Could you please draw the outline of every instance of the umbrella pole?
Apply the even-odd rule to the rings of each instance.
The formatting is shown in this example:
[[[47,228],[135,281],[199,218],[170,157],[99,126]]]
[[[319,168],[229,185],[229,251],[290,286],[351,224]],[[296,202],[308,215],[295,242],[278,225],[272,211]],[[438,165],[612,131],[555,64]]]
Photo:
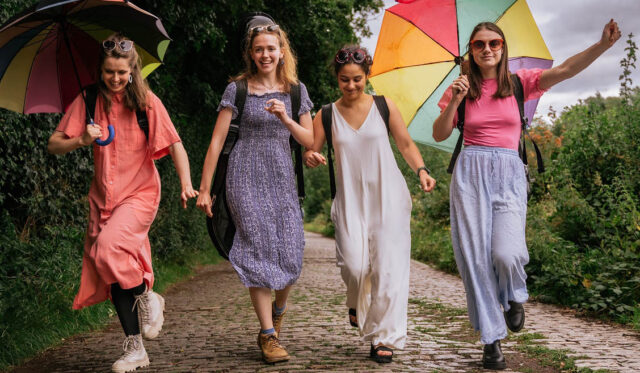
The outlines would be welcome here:
[[[72,64],[77,81],[79,88],[81,94],[85,103],[85,108],[87,117],[92,125],[94,123],[92,115],[89,111],[89,106],[86,101],[87,99],[85,93],[82,88],[81,80],[76,66],[67,32],[66,22],[63,20],[59,22],[59,24],[63,33],[63,38],[69,52]]]

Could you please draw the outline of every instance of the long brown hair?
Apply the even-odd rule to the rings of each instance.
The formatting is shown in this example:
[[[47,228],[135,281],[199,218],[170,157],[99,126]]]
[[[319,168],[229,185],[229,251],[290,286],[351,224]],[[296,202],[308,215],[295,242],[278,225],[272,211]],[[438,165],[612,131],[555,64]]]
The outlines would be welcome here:
[[[496,98],[503,98],[513,95],[513,85],[510,79],[510,73],[508,67],[508,51],[507,42],[503,32],[496,24],[489,22],[482,22],[475,26],[472,32],[467,46],[469,53],[468,66],[463,66],[463,72],[468,73],[470,87],[467,96],[471,99],[478,99],[481,95],[481,87],[483,79],[481,72],[471,53],[471,40],[473,40],[476,33],[483,29],[495,32],[500,35],[504,41],[503,46],[502,55],[497,67],[497,92],[491,97]]]
[[[276,72],[277,78],[284,86],[285,91],[289,91],[291,85],[298,84],[297,69],[297,59],[291,47],[285,31],[279,25],[277,30],[270,31],[264,30],[260,32],[252,32],[249,29],[245,36],[243,52],[243,59],[245,63],[245,69],[238,75],[230,80],[234,81],[244,79],[249,79],[253,77],[257,74],[257,67],[251,57],[252,44],[255,37],[260,34],[268,34],[275,35],[279,42],[280,47],[283,53],[283,58],[284,64],[278,63]],[[271,25],[267,23],[263,25],[254,25],[257,26],[266,26]]]
[[[141,60],[134,46],[128,52],[123,51],[118,47],[108,51],[101,46],[101,50],[98,67],[98,90],[103,100],[103,106],[106,113],[109,113],[112,104],[110,91],[102,80],[102,69],[104,62],[108,57],[119,58],[127,58],[131,72],[132,82],[127,84],[124,91],[124,102],[126,107],[133,111],[144,110],[146,106],[147,93],[149,90],[148,82],[142,77],[141,68]],[[119,33],[116,33],[109,36],[106,40],[112,40],[117,44],[121,41],[128,40],[125,36]]]

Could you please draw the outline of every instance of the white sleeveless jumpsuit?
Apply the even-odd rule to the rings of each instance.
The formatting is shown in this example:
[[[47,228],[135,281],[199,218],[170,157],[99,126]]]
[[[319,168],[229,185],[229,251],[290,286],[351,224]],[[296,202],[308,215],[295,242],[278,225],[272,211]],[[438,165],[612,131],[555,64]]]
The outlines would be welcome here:
[[[360,333],[364,340],[376,345],[380,343],[393,348],[403,348],[406,340],[411,237],[410,232],[411,198],[405,180],[396,163],[385,124],[374,102],[363,125],[356,131],[343,118],[334,103],[332,131],[336,162],[336,195],[330,212],[335,229],[337,264],[347,288],[347,307],[356,309]]]

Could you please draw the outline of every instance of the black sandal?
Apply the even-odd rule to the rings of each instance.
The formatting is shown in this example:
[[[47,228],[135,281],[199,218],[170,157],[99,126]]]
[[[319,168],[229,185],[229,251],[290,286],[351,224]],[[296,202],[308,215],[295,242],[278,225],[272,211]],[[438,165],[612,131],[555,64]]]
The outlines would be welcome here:
[[[390,363],[392,362],[393,354],[394,354],[392,349],[388,347],[380,345],[380,346],[375,347],[371,344],[370,356],[372,359],[378,363]],[[391,355],[379,355],[378,352],[380,351],[386,351],[391,352]]]
[[[358,327],[356,309],[351,308],[350,307],[348,311],[349,317],[349,322],[352,327]],[[351,317],[352,315],[355,320],[356,320],[355,323]]]

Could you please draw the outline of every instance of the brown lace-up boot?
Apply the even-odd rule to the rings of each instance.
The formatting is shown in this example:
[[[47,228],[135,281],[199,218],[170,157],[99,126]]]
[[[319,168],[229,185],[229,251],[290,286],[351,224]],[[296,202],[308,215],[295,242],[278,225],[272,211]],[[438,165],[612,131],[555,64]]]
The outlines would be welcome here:
[[[273,334],[265,334],[259,333],[257,341],[260,348],[262,352],[263,358],[267,363],[273,363],[290,360],[289,354],[285,349],[280,343],[275,333]]]
[[[275,330],[277,338],[278,337],[279,338],[282,325],[284,317],[288,309],[288,305],[285,305],[285,309],[284,310],[281,314],[277,315],[275,311],[275,302],[273,302],[272,307],[272,316],[273,326]]]

